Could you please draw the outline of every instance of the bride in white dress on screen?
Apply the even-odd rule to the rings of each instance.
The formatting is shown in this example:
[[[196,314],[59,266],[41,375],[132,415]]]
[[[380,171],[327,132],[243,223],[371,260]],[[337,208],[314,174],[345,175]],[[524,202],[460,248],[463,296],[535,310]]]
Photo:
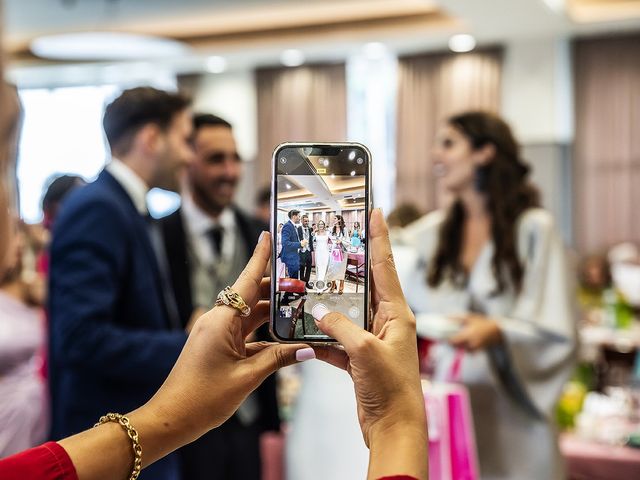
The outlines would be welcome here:
[[[316,274],[316,278],[315,282],[316,288],[321,289],[325,288],[325,278],[327,271],[329,262],[330,252],[329,240],[330,238],[326,229],[326,225],[324,221],[319,221],[317,225],[317,231],[314,238],[316,242],[314,248],[315,254]]]

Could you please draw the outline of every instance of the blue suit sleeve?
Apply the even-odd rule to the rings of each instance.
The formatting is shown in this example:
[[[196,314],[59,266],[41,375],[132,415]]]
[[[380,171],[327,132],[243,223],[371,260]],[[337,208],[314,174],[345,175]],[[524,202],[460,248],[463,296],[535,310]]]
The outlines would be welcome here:
[[[297,237],[293,228],[291,225],[287,224],[282,231],[282,241],[283,249],[290,251],[301,247],[300,241],[298,241]]]
[[[62,366],[95,371],[108,378],[158,385],[165,379],[178,357],[187,338],[186,333],[181,331],[164,331],[152,328],[122,326],[114,317],[122,285],[126,262],[126,243],[132,234],[126,231],[126,224],[115,209],[105,202],[94,202],[64,211],[56,227],[51,253],[50,293],[51,345],[53,358]]]

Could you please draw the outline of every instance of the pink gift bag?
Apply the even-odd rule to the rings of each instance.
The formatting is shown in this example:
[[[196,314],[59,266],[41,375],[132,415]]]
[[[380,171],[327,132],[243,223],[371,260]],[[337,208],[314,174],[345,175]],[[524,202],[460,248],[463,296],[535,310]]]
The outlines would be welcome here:
[[[331,253],[333,261],[337,263],[342,263],[344,259],[342,249],[339,247],[335,247],[332,251]]]
[[[423,388],[428,422],[429,442],[429,480],[476,480],[480,479],[477,457],[473,421],[467,389],[463,385],[452,383],[435,383],[423,382]],[[459,362],[457,358],[452,369],[459,370]],[[457,377],[457,370],[453,374]]]

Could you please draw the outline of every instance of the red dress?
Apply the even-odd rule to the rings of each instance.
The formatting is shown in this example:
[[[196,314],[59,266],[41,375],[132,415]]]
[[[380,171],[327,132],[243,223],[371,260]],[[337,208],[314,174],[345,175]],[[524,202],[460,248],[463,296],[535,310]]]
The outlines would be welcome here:
[[[7,480],[79,480],[74,466],[66,451],[58,444],[53,441],[0,460],[0,479]],[[416,480],[414,477],[403,475],[385,477],[378,480]]]
[[[79,480],[74,466],[66,451],[58,444],[54,442],[49,442],[42,445],[0,460],[0,479],[5,480]]]

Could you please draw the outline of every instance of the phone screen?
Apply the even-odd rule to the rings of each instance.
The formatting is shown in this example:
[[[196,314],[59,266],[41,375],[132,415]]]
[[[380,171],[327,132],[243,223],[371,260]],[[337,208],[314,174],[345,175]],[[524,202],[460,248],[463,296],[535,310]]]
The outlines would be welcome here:
[[[272,265],[271,332],[280,341],[328,342],[335,341],[318,330],[311,312],[317,304],[323,304],[331,311],[340,312],[360,327],[367,328],[369,283],[368,222],[370,206],[370,158],[367,148],[359,144],[319,144],[307,145],[283,144],[274,151],[274,173],[272,181],[272,218],[273,246]]]

